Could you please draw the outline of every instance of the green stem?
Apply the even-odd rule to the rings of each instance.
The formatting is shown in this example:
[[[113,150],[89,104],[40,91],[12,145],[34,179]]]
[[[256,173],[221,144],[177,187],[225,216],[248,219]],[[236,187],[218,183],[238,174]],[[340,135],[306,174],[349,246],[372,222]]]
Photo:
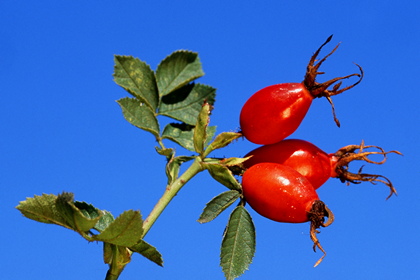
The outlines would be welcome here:
[[[156,138],[156,140],[160,146],[161,149],[165,149],[165,147],[163,143],[161,138]]]
[[[201,163],[202,162],[201,158],[197,157],[196,158],[189,168],[179,177],[170,185],[168,185],[164,193],[157,203],[154,208],[146,219],[143,224],[143,233],[141,237],[142,239],[146,235],[152,226],[163,211],[184,185],[193,177],[204,169]],[[106,276],[105,280],[117,280],[119,277],[125,266],[130,260],[121,261],[121,253],[116,245],[112,245],[112,259],[109,265],[109,269]],[[129,257],[131,256],[131,252]]]
[[[109,268],[107,272],[105,280],[117,280],[125,267],[126,263],[124,264],[121,263],[121,257],[118,246],[116,245],[109,245],[111,246],[112,254],[112,259],[110,263],[109,264]]]
[[[168,185],[164,193],[151,212],[144,222],[143,225],[143,230],[142,239],[146,235],[152,226],[160,215],[170,202],[176,195],[183,186],[193,177],[200,172],[204,170],[201,164],[201,160],[198,156],[188,169],[170,185]]]
[[[118,279],[120,274],[121,274],[122,270],[120,271],[115,271],[116,269],[111,266],[113,265],[110,265],[110,267],[106,275],[106,276],[105,280],[116,280]]]

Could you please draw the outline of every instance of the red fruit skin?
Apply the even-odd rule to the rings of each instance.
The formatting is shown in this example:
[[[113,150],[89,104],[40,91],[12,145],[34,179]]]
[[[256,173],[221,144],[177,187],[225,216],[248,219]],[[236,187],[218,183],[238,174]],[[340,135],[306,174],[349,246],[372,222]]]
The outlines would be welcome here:
[[[242,178],[243,194],[248,204],[259,214],[267,218],[278,222],[297,223],[308,222],[308,213],[311,209],[314,201],[319,200],[318,196],[311,184],[306,178],[291,168],[287,166],[275,163],[259,163],[246,170]]]
[[[262,146],[248,153],[245,157],[252,156],[251,158],[244,162],[244,167],[249,168],[258,163],[266,162],[279,163],[291,167],[309,180],[314,188],[317,189],[321,186],[331,177],[337,177],[335,170],[337,159],[333,154],[328,154],[310,142],[298,139],[287,139],[274,144]]]
[[[306,114],[314,98],[302,83],[284,83],[269,86],[258,91],[247,100],[242,109],[240,115],[240,122],[241,130],[246,139],[253,143],[266,145],[276,143],[291,135],[299,126]]]

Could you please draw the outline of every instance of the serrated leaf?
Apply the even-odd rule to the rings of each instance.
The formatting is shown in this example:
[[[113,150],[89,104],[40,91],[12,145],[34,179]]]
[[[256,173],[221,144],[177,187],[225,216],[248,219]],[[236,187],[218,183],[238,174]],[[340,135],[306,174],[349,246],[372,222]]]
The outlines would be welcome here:
[[[191,151],[195,151],[194,146],[193,138],[194,134],[194,126],[188,125],[184,123],[178,124],[180,123],[169,123],[164,129],[162,134],[162,138],[171,140],[185,148]],[[215,133],[216,130],[216,126],[208,126],[207,131],[208,139],[212,140],[211,139]]]
[[[179,124],[180,123],[171,123],[167,125],[166,125],[164,129],[162,134],[162,138],[165,139],[165,138],[175,142],[185,148],[191,151],[194,151],[194,147],[192,139],[193,139],[193,130],[194,126],[183,123]]]
[[[211,111],[211,105],[207,103],[205,103],[202,107],[197,119],[196,125],[194,129],[193,141],[194,143],[194,148],[197,153],[202,154],[203,150],[204,150],[204,146],[207,140],[207,128],[210,120],[209,116]]]
[[[138,211],[129,210],[124,212],[119,216],[107,227],[99,234],[93,236],[93,240],[106,242],[115,245],[129,247],[137,243],[140,239],[143,231],[142,227],[143,223],[140,212]]]
[[[129,248],[129,249],[140,254],[148,259],[153,262],[160,266],[163,266],[163,261],[162,256],[157,250],[157,249],[143,240],[139,240],[141,241]]]
[[[210,174],[214,179],[228,188],[232,190],[241,191],[242,188],[241,185],[236,179],[233,175],[231,171],[225,166],[220,164],[216,164],[206,163],[202,165],[208,170]]]
[[[73,202],[74,197],[72,193],[63,193],[57,196],[44,194],[41,196],[35,196],[26,200],[21,202],[16,208],[26,217],[39,222],[59,225],[78,232],[87,239],[86,232],[93,228],[101,216],[101,214],[98,209],[89,204],[82,202]]]
[[[233,141],[243,136],[242,135],[242,134],[234,132],[223,132],[215,137],[215,139],[208,146],[205,151],[205,155],[209,155],[212,151],[225,147]]]
[[[99,230],[97,231],[101,232],[109,226],[115,219],[112,214],[108,211],[104,210],[100,210],[102,214],[100,218],[96,224],[95,223],[94,229]]]
[[[132,56],[120,56],[116,55],[114,59],[115,61],[114,72],[113,76],[115,82],[148,106],[154,111],[156,110],[158,103],[158,91],[155,76],[149,65],[137,58],[133,58]]]
[[[78,201],[74,201],[74,205],[85,217],[93,220],[101,216],[102,212],[96,208],[91,204],[85,203],[87,202]]]
[[[216,89],[212,88],[212,87],[200,84],[188,84],[173,92],[167,95],[162,97],[161,102],[159,106],[158,113],[172,118],[191,125],[195,125],[199,114],[202,108],[203,103],[206,102],[213,105],[215,101],[215,95]]]
[[[156,72],[156,78],[160,96],[164,96],[178,89],[196,79],[204,75],[200,61],[197,53],[192,52],[188,51],[176,51],[164,59],[158,66]]]
[[[203,211],[198,220],[198,222],[202,223],[206,223],[211,221],[213,220],[226,209],[231,205],[240,197],[240,193],[238,191],[234,190],[230,190],[225,192],[224,192],[215,197],[209,202],[206,205],[206,206]]]
[[[221,248],[220,263],[226,279],[231,280],[235,279],[244,273],[248,268],[252,261],[255,251],[256,243],[255,228],[250,215],[246,209],[242,206],[237,206],[234,210],[231,215],[226,229],[224,235]]]
[[[154,112],[149,107],[144,105],[141,101],[133,98],[123,98],[117,101],[121,107],[124,116],[127,121],[133,125],[139,128],[151,132],[157,139],[159,136],[160,129],[159,124]]]
[[[72,229],[68,224],[66,219],[60,213],[56,208],[56,204],[57,196],[50,194],[44,194],[40,196],[35,195],[33,198],[28,198],[24,201],[21,201],[16,208],[26,217],[33,220],[44,223],[52,224],[56,224],[68,228]]]
[[[70,205],[72,206],[74,213],[74,219],[77,227],[79,231],[83,232],[87,232],[95,226],[102,216],[102,211],[96,208],[92,205],[85,202],[74,201],[74,205],[71,201]],[[77,209],[73,208],[76,207]],[[79,214],[81,213],[82,215]]]
[[[71,193],[67,193],[65,192],[57,196],[56,203],[56,208],[59,212],[66,220],[67,224],[72,229],[78,232],[86,237],[85,233],[94,227],[97,222],[100,218],[100,211],[87,203],[79,202],[76,204],[82,208],[80,209],[75,205],[74,200],[74,195]]]

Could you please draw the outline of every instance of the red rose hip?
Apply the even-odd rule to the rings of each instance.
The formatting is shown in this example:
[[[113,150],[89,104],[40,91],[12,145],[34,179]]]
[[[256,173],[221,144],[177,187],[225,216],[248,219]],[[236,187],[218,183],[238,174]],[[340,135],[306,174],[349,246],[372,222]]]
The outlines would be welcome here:
[[[315,64],[317,57],[323,46],[331,40],[331,35],[326,41],[314,54],[311,58],[308,64],[306,74],[303,82],[299,83],[284,83],[269,86],[258,91],[247,100],[242,109],[240,115],[240,125],[242,133],[249,141],[258,144],[271,144],[276,143],[284,139],[290,135],[297,129],[304,118],[314,98],[321,97],[326,97],[331,104],[333,109],[334,119],[339,127],[338,119],[335,116],[334,108],[330,96],[339,94],[357,85],[363,79],[363,69],[359,66],[361,74],[353,74],[342,77],[335,78],[323,83],[316,82],[317,75],[322,74],[318,69],[326,59],[329,56],[338,48],[338,45],[327,55]],[[340,89],[341,80],[354,76],[360,77],[358,81],[352,85]],[[327,89],[331,86],[333,86],[332,90]]]

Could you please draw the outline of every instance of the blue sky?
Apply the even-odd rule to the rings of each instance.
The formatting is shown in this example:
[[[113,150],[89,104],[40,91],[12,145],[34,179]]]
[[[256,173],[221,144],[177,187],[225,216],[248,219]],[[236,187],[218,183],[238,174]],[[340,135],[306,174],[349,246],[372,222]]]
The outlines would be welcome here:
[[[419,19],[420,3],[415,1],[311,1],[150,1],[18,1],[2,0],[0,4],[0,72],[1,88],[0,129],[3,133],[0,143],[0,186],[3,252],[0,257],[3,279],[104,279],[107,267],[102,260],[101,244],[88,243],[77,234],[61,227],[37,223],[23,217],[14,207],[21,201],[36,194],[74,192],[76,198],[112,212],[115,216],[129,209],[140,210],[145,218],[165,189],[164,159],[155,153],[153,136],[126,123],[116,100],[129,95],[113,82],[113,55],[131,55],[147,62],[154,70],[161,60],[176,49],[198,51],[206,75],[198,81],[217,88],[216,102],[211,121],[220,132],[239,130],[238,116],[242,105],[256,91],[271,84],[301,81],[310,56],[329,35],[335,35],[327,50],[340,41],[341,47],[324,65],[325,79],[350,73],[357,70],[353,62],[360,64],[365,72],[365,79],[354,89],[333,98],[342,127],[335,127],[328,102],[322,99],[315,101],[302,125],[291,137],[310,141],[330,153],[341,147],[361,142],[403,152],[404,156],[390,155],[386,165],[365,167],[366,172],[383,174],[392,180],[400,195],[385,201],[389,190],[384,186],[367,184],[347,186],[332,178],[319,191],[320,198],[335,212],[335,223],[318,235],[328,255],[316,269],[311,266],[322,254],[312,252],[307,224],[281,224],[263,218],[250,209],[257,231],[257,252],[249,270],[239,279],[304,279],[317,275],[325,279],[416,279],[419,275],[419,206],[420,189],[418,185],[419,93],[417,88],[420,38]],[[158,248],[164,257],[164,269],[135,255],[119,279],[224,279],[219,264],[219,249],[229,210],[212,222],[203,225],[196,222],[206,202],[226,189],[203,172],[186,185],[147,235],[146,240]],[[242,139],[213,155],[218,157],[242,156],[257,146]],[[177,147],[177,155],[192,153]]]

